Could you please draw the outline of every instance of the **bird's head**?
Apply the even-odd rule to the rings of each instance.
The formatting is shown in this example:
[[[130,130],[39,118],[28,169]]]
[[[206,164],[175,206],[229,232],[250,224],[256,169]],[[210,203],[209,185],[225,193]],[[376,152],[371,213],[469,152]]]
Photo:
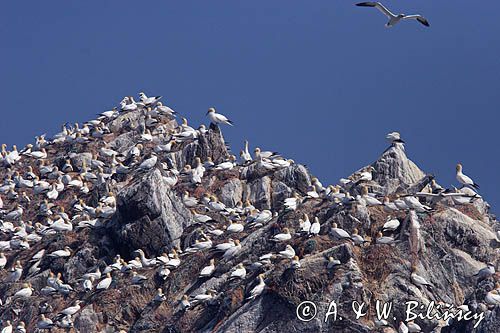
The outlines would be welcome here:
[[[211,107],[212,108],[209,108],[206,114],[207,115],[210,113],[215,113],[215,108]]]
[[[398,18],[403,18],[407,15],[403,14],[400,14],[399,13]]]

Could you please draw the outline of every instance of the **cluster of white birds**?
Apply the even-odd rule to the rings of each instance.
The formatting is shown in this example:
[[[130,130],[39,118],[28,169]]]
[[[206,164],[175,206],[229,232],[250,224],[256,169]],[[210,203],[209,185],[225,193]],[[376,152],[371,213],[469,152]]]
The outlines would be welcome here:
[[[393,198],[376,196],[368,190],[374,183],[374,168],[369,166],[334,185],[323,186],[319,179],[313,177],[307,193],[295,192],[283,202],[282,210],[257,209],[249,199],[229,207],[211,192],[205,191],[200,195],[194,195],[207,178],[227,172],[239,173],[250,168],[262,174],[270,174],[293,165],[295,161],[285,159],[275,152],[255,148],[252,157],[247,140],[240,154],[241,162],[232,154],[227,160],[214,162],[209,156],[204,162],[200,157],[193,158],[193,165],[187,164],[178,169],[167,162],[166,156],[197,140],[209,131],[203,124],[194,130],[183,117],[181,124],[174,126],[175,111],[160,102],[161,96],[149,97],[140,92],[140,101],[136,102],[133,97],[125,97],[120,103],[120,108],[101,113],[98,118],[81,125],[63,126],[62,131],[49,140],[43,135],[20,151],[14,146],[10,152],[2,145],[0,165],[5,175],[0,188],[0,234],[4,240],[0,240],[0,270],[8,269],[3,282],[21,286],[13,295],[0,295],[0,302],[16,308],[21,300],[39,296],[50,298],[62,295],[73,301],[52,317],[41,314],[36,327],[42,330],[58,326],[67,328],[73,325],[72,318],[84,305],[89,296],[110,288],[124,279],[131,285],[140,286],[153,283],[151,277],[156,274],[163,282],[182,266],[185,257],[204,252],[209,261],[200,269],[198,279],[208,279],[215,275],[227,274],[229,281],[237,280],[247,284],[247,300],[252,301],[266,290],[266,276],[272,274],[274,264],[285,261],[290,270],[301,269],[304,258],[300,258],[292,244],[299,239],[305,240],[326,235],[334,241],[347,241],[359,246],[384,246],[401,242],[394,235],[402,226],[397,216],[403,213],[413,216],[412,228],[419,229],[416,213],[427,214],[436,202],[444,200],[452,204],[465,204],[478,198],[476,183],[462,173],[462,166],[457,164],[457,180],[465,186],[461,189],[445,190],[433,182],[426,191]],[[156,168],[160,169],[166,183],[173,188],[180,183],[185,189],[179,198],[191,212],[198,236],[184,249],[174,247],[167,253],[148,258],[142,249],[137,249],[134,258],[127,262],[118,254],[110,264],[94,267],[78,277],[65,282],[63,272],[55,273],[41,269],[54,260],[68,261],[79,250],[64,245],[50,252],[40,246],[46,238],[100,228],[106,225],[115,213],[117,203],[115,195],[117,188]],[[282,228],[273,226],[280,213],[299,212],[307,208],[310,201],[327,203],[330,207],[348,211],[352,206],[380,207],[390,215],[373,240],[360,234],[358,228],[349,232],[335,223],[327,223],[305,211],[294,225]],[[253,263],[244,259],[246,237],[262,227],[272,231],[268,238],[271,251],[262,254]],[[211,288],[184,294],[177,300],[181,310],[212,303],[221,293]],[[125,151],[115,151],[110,143],[127,129],[135,133],[136,143]],[[419,275],[417,266],[412,266],[409,278],[416,286],[424,288],[433,285]],[[224,116],[211,107],[206,114],[213,124],[233,124]],[[403,149],[404,142],[396,131],[386,136],[394,149]],[[45,275],[45,286],[36,291],[28,280]],[[325,261],[325,270],[331,270],[343,264],[337,259],[329,256]],[[161,288],[157,288],[151,302],[160,303],[168,299]],[[21,253],[32,253],[31,248],[39,249],[23,262],[17,259]],[[490,303],[498,297],[498,291],[492,291],[484,302]],[[136,125],[121,114],[138,114]],[[233,265],[228,271],[217,268],[220,262]],[[21,331],[25,324],[19,321],[17,330]]]

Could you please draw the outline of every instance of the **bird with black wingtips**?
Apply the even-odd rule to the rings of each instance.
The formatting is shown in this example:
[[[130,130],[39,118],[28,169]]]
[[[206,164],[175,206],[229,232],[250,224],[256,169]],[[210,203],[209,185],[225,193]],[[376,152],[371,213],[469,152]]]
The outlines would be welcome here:
[[[212,108],[209,108],[206,114],[212,123],[217,124],[223,123],[228,125],[233,126],[233,122],[230,120],[225,116],[221,114],[217,113],[214,107],[210,107]]]
[[[463,175],[462,168],[463,170],[462,164],[458,163],[456,166],[456,178],[461,184],[465,186],[474,188],[475,189],[479,189],[479,185],[472,180],[471,178],[464,174]]]
[[[379,2],[363,2],[355,4],[356,6],[367,7],[372,7],[376,8],[390,19],[386,24],[386,27],[392,27],[398,23],[402,20],[410,19],[414,19],[416,20],[425,26],[429,27],[430,25],[428,21],[421,15],[413,15],[397,14],[397,15],[393,13],[383,5]]]

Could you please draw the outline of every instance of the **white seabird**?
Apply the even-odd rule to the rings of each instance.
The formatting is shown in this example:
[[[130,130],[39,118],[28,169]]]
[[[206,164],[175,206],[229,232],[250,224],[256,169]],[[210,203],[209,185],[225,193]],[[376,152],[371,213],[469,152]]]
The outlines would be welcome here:
[[[225,116],[216,112],[215,108],[212,107],[208,109],[207,113],[208,117],[212,123],[216,124],[223,123],[228,125],[233,126],[233,123]]]
[[[210,262],[208,266],[204,267],[201,271],[199,275],[199,277],[209,277],[215,270],[215,261],[214,259],[210,259]]]
[[[459,162],[456,166],[456,178],[459,182],[465,186],[469,186],[475,188],[475,189],[479,189],[479,185],[474,182],[471,178],[466,175],[462,173],[462,166]]]
[[[383,5],[379,2],[362,2],[356,4],[356,6],[373,7],[377,8],[381,12],[389,18],[389,20],[386,24],[386,27],[391,27],[397,24],[403,19],[415,19],[422,24],[428,27],[430,26],[429,22],[423,16],[419,15],[410,15],[400,14],[396,15],[389,10]]]
[[[250,291],[250,296],[246,299],[249,300],[254,299],[261,294],[264,290],[266,285],[264,281],[264,276],[263,274],[259,274],[258,279],[259,279],[259,283]]]

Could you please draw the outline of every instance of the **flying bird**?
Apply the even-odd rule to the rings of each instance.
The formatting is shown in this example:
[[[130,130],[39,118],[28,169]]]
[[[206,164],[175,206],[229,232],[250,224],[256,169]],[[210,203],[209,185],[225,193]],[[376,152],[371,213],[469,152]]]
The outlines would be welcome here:
[[[367,7],[375,7],[390,19],[386,24],[386,27],[391,27],[397,24],[403,19],[415,19],[422,24],[428,27],[430,26],[429,22],[423,16],[419,15],[410,15],[400,14],[396,15],[389,10],[383,5],[379,2],[362,2],[356,4],[356,6]]]

